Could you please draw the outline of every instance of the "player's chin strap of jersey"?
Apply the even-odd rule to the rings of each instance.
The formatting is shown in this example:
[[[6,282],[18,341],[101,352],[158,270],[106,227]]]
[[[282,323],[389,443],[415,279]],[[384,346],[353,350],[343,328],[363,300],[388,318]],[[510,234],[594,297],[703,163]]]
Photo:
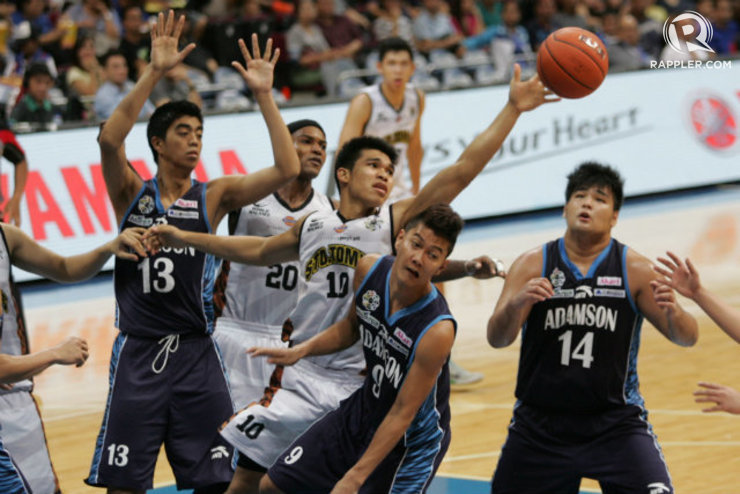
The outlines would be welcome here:
[[[170,353],[174,353],[178,350],[179,344],[179,333],[162,337],[158,342],[162,346],[152,362],[152,371],[156,374],[160,374],[166,367]],[[161,366],[156,365],[161,359]]]

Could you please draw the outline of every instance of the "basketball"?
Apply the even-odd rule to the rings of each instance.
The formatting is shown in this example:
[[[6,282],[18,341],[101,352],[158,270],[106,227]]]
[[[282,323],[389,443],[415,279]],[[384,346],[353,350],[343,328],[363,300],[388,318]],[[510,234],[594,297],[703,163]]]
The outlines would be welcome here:
[[[540,78],[544,85],[561,97],[574,99],[584,97],[596,90],[603,81],[608,71],[608,56],[606,48],[600,39],[592,32],[577,27],[566,27],[558,30],[550,34],[539,48],[537,59],[537,70]]]

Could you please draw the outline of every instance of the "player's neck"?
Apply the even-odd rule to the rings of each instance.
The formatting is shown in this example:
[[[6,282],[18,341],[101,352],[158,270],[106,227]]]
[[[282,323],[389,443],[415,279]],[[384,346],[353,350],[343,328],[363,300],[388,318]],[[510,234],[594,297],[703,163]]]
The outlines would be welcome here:
[[[312,192],[312,181],[309,179],[303,179],[300,176],[277,191],[278,196],[287,204],[292,208],[296,208],[304,204]]]
[[[159,192],[160,200],[166,209],[177,199],[184,195],[191,187],[191,180],[190,173],[180,173],[176,170],[169,170],[160,168],[156,175]]]
[[[342,218],[349,220],[368,216],[376,212],[376,208],[368,207],[360,201],[348,198],[348,191],[345,190],[340,196],[340,201],[338,211]]]
[[[587,272],[592,263],[609,244],[611,241],[611,236],[610,232],[596,234],[588,232],[578,232],[566,231],[564,238],[565,249],[569,259],[584,272]]]
[[[381,91],[389,103],[396,109],[400,109],[404,102],[404,96],[406,88],[406,84],[404,84],[397,89],[393,89],[389,84],[384,81],[381,85]]]

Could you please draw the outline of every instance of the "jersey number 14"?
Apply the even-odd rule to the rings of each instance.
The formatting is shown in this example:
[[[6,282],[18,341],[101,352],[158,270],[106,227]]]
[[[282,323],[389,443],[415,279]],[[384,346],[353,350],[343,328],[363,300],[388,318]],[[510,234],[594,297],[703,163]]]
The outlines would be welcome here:
[[[594,359],[593,354],[593,346],[594,332],[587,332],[571,352],[573,332],[572,330],[568,330],[561,335],[557,340],[562,341],[561,356],[561,364],[569,367],[571,360],[581,360],[583,368],[590,368]]]

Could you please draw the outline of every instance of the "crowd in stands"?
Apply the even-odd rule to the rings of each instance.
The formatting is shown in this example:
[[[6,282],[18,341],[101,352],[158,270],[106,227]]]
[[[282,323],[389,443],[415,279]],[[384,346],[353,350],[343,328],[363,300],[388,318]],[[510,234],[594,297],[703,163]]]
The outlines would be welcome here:
[[[538,47],[550,33],[562,27],[576,26],[595,31],[607,45],[612,71],[645,68],[651,60],[732,56],[739,51],[740,0],[294,0],[31,0],[0,0],[1,117],[16,130],[52,128],[62,122],[96,122],[106,118],[135,82],[149,56],[149,29],[155,13],[170,7],[187,16],[182,43],[196,42],[197,47],[182,64],[171,70],[154,91],[151,103],[142,110],[142,118],[151,113],[155,106],[174,99],[188,99],[210,110],[238,110],[250,107],[246,86],[229,64],[240,57],[236,41],[257,32],[263,44],[270,35],[282,52],[276,71],[276,90],[283,99],[297,92],[348,98],[373,79],[372,72],[377,59],[372,50],[379,40],[394,36],[407,40],[417,49],[415,83],[428,90],[501,82],[508,78],[513,60],[520,61],[531,73]],[[665,19],[687,10],[695,10],[713,22],[712,52],[698,51],[688,57],[666,47],[662,32]]]

